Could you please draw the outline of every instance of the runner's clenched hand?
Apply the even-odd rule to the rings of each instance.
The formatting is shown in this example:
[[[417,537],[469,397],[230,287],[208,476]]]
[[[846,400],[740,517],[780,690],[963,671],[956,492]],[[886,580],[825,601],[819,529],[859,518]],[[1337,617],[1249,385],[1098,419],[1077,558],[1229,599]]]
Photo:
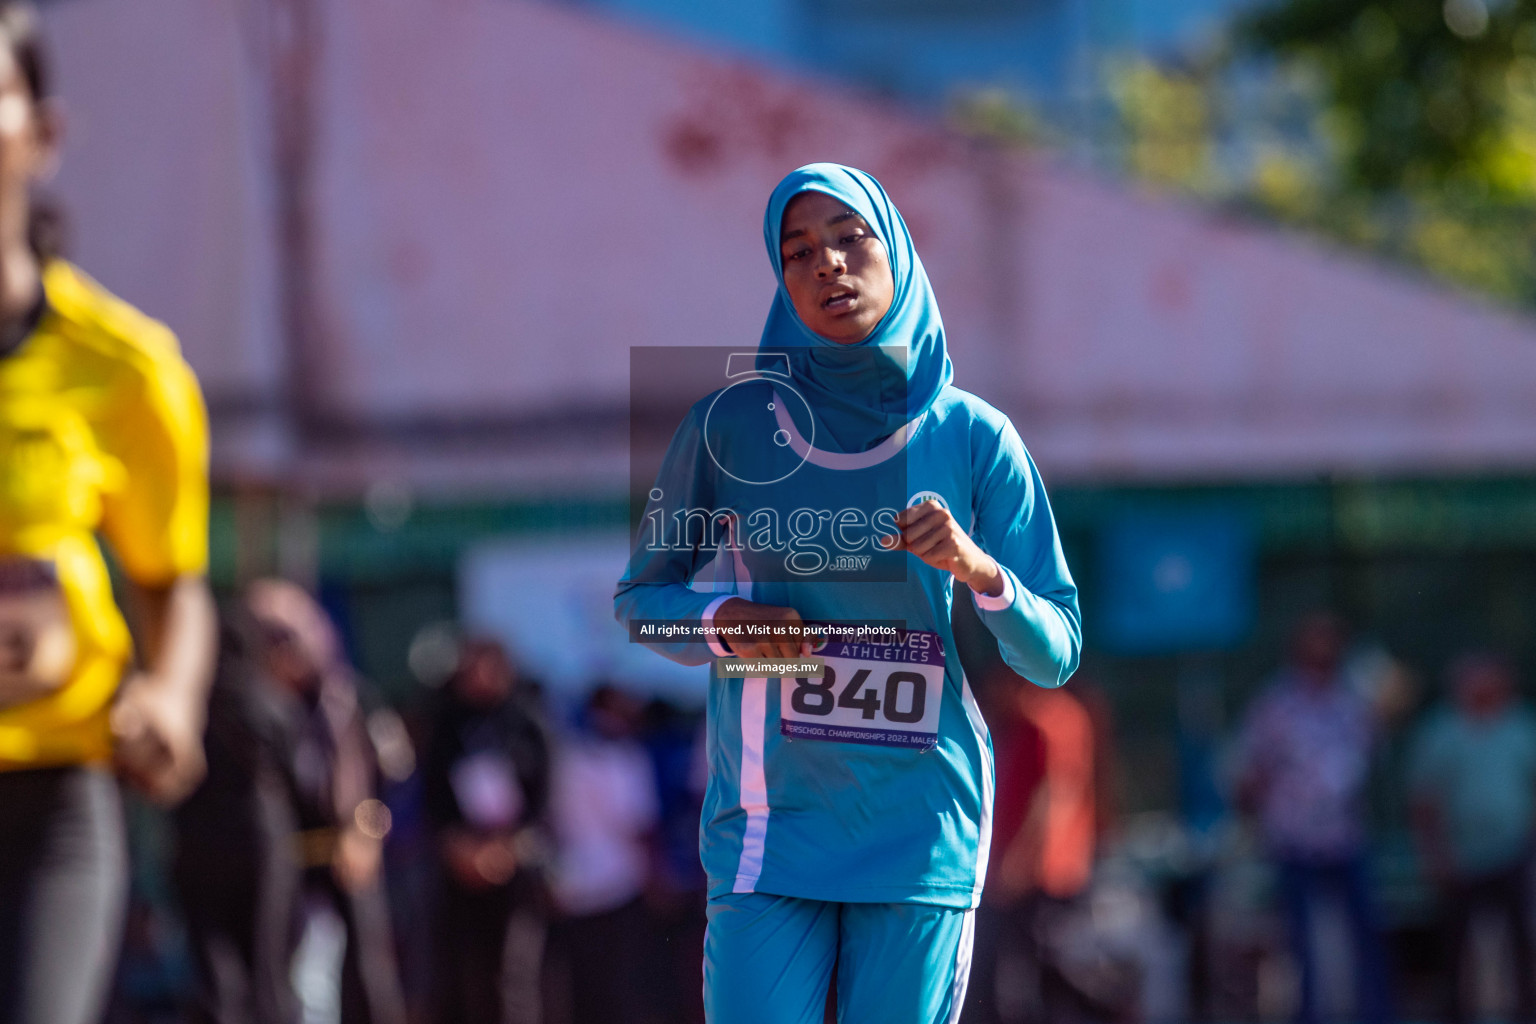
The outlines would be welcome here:
[[[955,578],[977,592],[991,596],[1003,594],[1004,580],[997,562],[982,550],[960,526],[948,509],[930,499],[902,511],[895,519],[901,533],[882,538],[881,544],[890,550],[907,550],[927,564],[953,574]]]
[[[809,655],[811,644],[802,635],[804,624],[798,612],[791,608],[757,603],[740,598],[732,598],[721,605],[715,612],[713,622],[722,630],[717,640],[739,658],[794,658]],[[786,628],[791,635],[753,635],[745,629],[750,625]]]

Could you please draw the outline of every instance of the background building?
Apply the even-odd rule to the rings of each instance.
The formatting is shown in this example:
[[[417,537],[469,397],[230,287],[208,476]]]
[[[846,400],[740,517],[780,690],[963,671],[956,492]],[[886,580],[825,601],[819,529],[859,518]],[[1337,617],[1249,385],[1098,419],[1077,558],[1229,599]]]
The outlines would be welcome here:
[[[1385,651],[1424,681],[1467,645],[1498,644],[1536,668],[1536,323],[1330,244],[1084,172],[1070,154],[1014,147],[953,129],[937,114],[954,89],[1000,84],[1069,110],[1092,55],[1117,49],[1177,49],[1237,3],[1067,0],[836,0],[707,6],[682,1],[282,0],[230,6],[179,0],[73,0],[47,9],[73,128],[58,190],[74,217],[76,257],[106,284],[176,329],[208,392],[216,444],[215,580],[224,587],[275,569],[317,583],[366,673],[402,702],[419,688],[410,653],[436,623],[457,618],[503,633],[554,690],[575,692],[608,673],[697,702],[702,681],[628,649],[608,603],[628,539],[632,427],[650,406],[629,390],[632,347],[685,344],[752,347],[773,283],[759,244],[762,200],[785,170],[816,159],[854,163],[880,176],[907,214],[946,314],[959,383],[1010,414],[1044,471],[1084,598],[1087,677],[1104,690],[1120,722],[1122,802],[1134,812],[1179,808],[1181,738],[1224,726],[1280,657],[1286,629],[1303,610],[1331,605],[1361,629],[1362,653]],[[1389,842],[1384,857],[1404,908],[1413,904],[1411,859]]]

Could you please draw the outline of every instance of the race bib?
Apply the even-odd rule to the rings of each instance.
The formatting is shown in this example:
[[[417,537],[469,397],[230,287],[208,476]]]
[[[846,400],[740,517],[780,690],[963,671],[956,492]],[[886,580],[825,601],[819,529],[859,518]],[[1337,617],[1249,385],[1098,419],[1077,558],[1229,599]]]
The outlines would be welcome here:
[[[825,661],[825,675],[820,678],[787,678],[781,681],[781,734],[789,738],[923,748],[936,746],[945,675],[945,660],[941,637],[935,632],[899,629],[893,639],[851,643],[832,640],[814,652]]]
[[[0,560],[0,708],[40,698],[62,687],[71,677],[76,658],[76,638],[65,599],[52,562],[26,559]]]

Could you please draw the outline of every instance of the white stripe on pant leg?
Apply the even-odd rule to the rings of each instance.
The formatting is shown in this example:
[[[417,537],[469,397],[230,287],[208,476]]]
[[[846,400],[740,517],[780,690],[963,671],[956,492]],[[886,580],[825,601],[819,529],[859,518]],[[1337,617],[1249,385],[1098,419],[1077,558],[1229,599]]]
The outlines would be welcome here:
[[[766,720],[766,676],[744,679],[741,704],[740,804],[747,814],[738,869],[733,888],[735,893],[752,892],[761,874],[769,810],[764,769],[764,735]]]
[[[947,1024],[958,1024],[964,1004],[968,986],[969,973],[971,969],[976,911],[972,909],[964,912],[965,916],[957,949],[954,980],[952,985],[951,1006]]]
[[[990,751],[989,732],[967,680],[962,674],[962,702],[977,742],[981,765],[981,802],[975,880],[973,889],[972,908],[979,906],[987,872],[991,840],[994,797],[994,768]]]

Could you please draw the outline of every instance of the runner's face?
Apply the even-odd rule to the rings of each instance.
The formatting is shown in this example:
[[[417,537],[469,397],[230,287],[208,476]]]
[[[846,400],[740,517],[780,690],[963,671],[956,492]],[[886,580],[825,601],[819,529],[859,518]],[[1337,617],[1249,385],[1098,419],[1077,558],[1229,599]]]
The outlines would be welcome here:
[[[24,218],[30,190],[33,184],[50,176],[55,165],[57,128],[57,115],[51,105],[35,103],[13,53],[6,45],[0,45],[0,207],[8,218]]]
[[[867,338],[889,309],[893,298],[894,283],[885,247],[866,222],[841,201],[818,191],[801,192],[786,208],[781,228],[781,262],[785,284],[795,311],[808,328],[824,338],[842,344],[854,344]]]

